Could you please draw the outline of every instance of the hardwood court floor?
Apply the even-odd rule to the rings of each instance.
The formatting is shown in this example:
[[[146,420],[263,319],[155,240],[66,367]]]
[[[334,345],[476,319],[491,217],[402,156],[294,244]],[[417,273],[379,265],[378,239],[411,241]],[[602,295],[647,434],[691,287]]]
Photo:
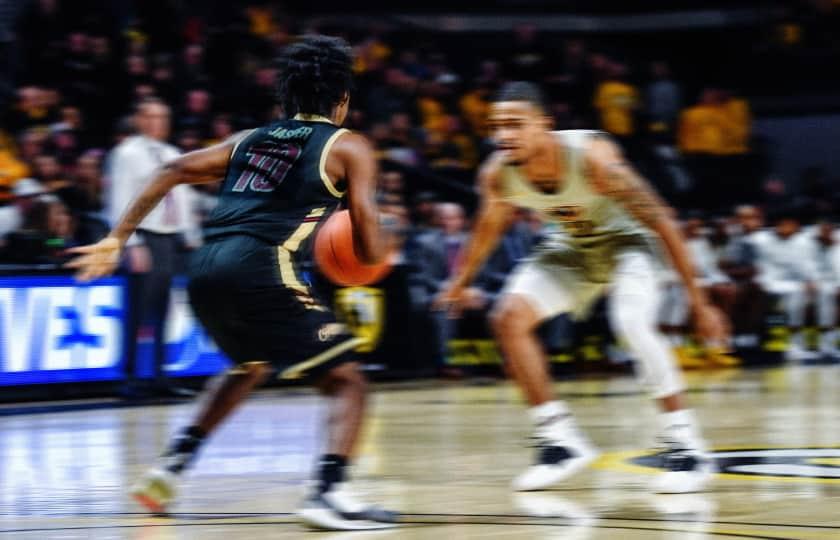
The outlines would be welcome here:
[[[0,416],[0,538],[34,539],[319,539],[643,539],[699,540],[709,538],[840,539],[840,368],[835,366],[692,374],[691,397],[714,448],[729,450],[718,454],[724,471],[703,495],[655,496],[645,488],[655,470],[645,465],[644,456],[656,436],[654,410],[630,379],[561,382],[556,389],[569,401],[581,425],[606,454],[592,467],[554,491],[515,495],[508,490],[508,481],[530,461],[528,421],[516,391],[505,382],[481,387],[457,382],[377,388],[367,434],[355,474],[356,484],[372,498],[403,512],[405,524],[401,529],[375,533],[320,533],[304,530],[291,516],[321,440],[314,427],[323,411],[316,397],[305,391],[266,391],[257,395],[214,436],[183,485],[182,497],[168,518],[146,516],[125,494],[126,487],[160,450],[171,432],[186,422],[195,405],[189,404]]]

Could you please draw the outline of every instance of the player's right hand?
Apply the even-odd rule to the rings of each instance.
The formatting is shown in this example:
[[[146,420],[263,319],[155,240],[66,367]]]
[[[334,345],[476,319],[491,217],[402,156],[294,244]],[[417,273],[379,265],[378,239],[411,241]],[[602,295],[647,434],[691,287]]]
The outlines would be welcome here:
[[[703,303],[694,307],[693,312],[694,327],[697,334],[706,345],[716,347],[722,350],[726,350],[729,348],[730,336],[730,324],[727,318],[721,310],[711,304]]]
[[[67,253],[80,255],[63,265],[67,268],[73,268],[77,270],[76,277],[78,281],[85,282],[112,274],[118,266],[122,247],[118,239],[109,236],[92,245],[81,246],[68,249]]]

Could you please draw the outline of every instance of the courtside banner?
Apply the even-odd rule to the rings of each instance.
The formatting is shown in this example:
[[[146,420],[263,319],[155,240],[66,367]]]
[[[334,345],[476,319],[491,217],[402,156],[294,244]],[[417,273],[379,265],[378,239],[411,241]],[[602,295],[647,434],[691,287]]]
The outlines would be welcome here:
[[[126,309],[123,279],[118,277],[104,279],[82,284],[67,276],[0,277],[0,386],[51,383],[63,383],[116,380],[123,378],[123,363],[122,354]]]

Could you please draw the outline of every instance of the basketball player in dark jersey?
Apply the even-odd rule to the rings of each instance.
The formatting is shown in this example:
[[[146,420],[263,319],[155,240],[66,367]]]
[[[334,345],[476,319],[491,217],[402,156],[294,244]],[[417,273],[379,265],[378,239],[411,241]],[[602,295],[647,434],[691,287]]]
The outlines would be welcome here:
[[[315,230],[336,208],[346,192],[352,222],[356,252],[368,263],[381,262],[390,248],[391,236],[381,231],[375,197],[376,162],[371,146],[363,136],[339,128],[348,112],[352,59],[349,47],[342,39],[316,35],[306,37],[288,48],[281,59],[281,78],[277,92],[288,119],[233,136],[232,140],[185,155],[163,166],[151,184],[133,202],[115,229],[100,243],[71,250],[80,255],[68,265],[78,270],[79,280],[94,279],[114,272],[126,241],[146,214],[176,185],[204,183],[224,179],[219,202],[205,227],[206,244],[193,254],[189,269],[189,299],[195,314],[223,352],[236,364],[210,388],[194,423],[177,435],[156,465],[131,490],[135,498],[155,513],[164,512],[175,496],[177,480],[194,459],[203,441],[255,387],[275,371],[282,378],[309,378],[330,401],[328,450],[320,462],[312,491],[298,513],[308,525],[339,530],[392,527],[395,514],[355,502],[344,485],[346,465],[353,454],[365,410],[366,383],[352,352],[361,342],[337,322],[332,312],[315,298],[300,273],[300,263],[308,257]]]

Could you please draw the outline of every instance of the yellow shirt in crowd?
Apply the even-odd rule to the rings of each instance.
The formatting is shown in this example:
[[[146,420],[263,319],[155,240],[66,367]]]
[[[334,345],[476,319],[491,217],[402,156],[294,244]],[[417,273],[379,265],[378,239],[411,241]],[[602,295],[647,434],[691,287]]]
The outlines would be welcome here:
[[[639,103],[639,96],[637,91],[633,86],[623,82],[615,81],[609,81],[601,84],[597,89],[594,101],[594,105],[600,114],[602,129],[612,134],[620,136],[631,136],[635,131],[633,114]]]
[[[683,153],[701,153],[717,155],[734,155],[748,152],[751,118],[747,101],[740,99],[732,99],[722,105],[699,104],[687,109],[681,114],[678,135],[678,146]]]

